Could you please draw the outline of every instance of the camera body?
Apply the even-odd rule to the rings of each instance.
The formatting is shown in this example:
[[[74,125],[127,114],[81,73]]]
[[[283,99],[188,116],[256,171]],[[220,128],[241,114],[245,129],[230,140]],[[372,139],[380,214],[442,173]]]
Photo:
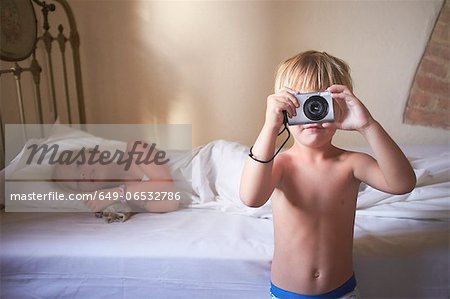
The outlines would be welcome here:
[[[296,108],[297,115],[291,118],[288,117],[285,112],[285,121],[290,125],[296,125],[312,123],[327,122],[334,122],[334,112],[333,101],[331,95],[327,90],[322,92],[302,93],[297,93],[293,95],[297,98],[300,107]]]

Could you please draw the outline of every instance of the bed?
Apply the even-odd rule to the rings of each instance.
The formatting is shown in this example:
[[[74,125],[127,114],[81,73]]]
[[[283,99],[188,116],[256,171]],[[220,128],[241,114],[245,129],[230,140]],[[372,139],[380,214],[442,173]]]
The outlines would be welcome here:
[[[76,107],[70,111],[54,108],[54,114],[46,116],[33,106],[29,110],[39,112],[35,119],[37,123],[50,123],[34,136],[28,134],[5,156],[5,115],[2,114],[2,147],[6,163],[1,175],[6,177],[6,190],[1,194],[7,209],[0,213],[0,298],[9,298],[269,298],[270,267],[273,251],[273,236],[270,201],[260,209],[247,208],[240,202],[237,191],[242,164],[248,153],[248,147],[230,141],[218,140],[190,151],[174,150],[174,170],[182,170],[179,174],[188,185],[182,207],[178,211],[164,214],[139,213],[122,223],[108,223],[96,217],[81,204],[46,204],[26,201],[16,205],[8,200],[12,192],[28,194],[33,192],[66,191],[49,181],[18,183],[15,178],[32,178],[36,173],[49,177],[52,172],[50,167],[24,163],[24,149],[28,142],[42,143],[57,142],[67,148],[77,148],[84,145],[100,144],[109,149],[124,148],[124,141],[97,136],[83,126],[53,125],[56,117],[69,124],[73,122],[85,123],[81,78],[77,50],[73,50],[76,73],[72,77],[75,95],[69,98],[70,104],[58,103],[57,107]],[[411,194],[392,196],[361,185],[356,213],[354,251],[355,272],[362,298],[450,298],[449,260],[450,166],[449,147],[445,146],[403,146],[404,150],[412,164],[418,178],[418,185]],[[55,10],[69,11],[71,31],[76,33],[76,25],[66,1],[56,1]],[[32,104],[18,96],[19,111],[24,111],[21,123],[27,122],[25,103]],[[53,7],[39,1],[32,1],[41,8],[46,5],[49,14],[54,11]],[[27,131],[18,126],[18,136]],[[3,71],[3,78],[12,72]]]
[[[41,213],[31,212],[42,205],[30,202],[28,212],[21,211],[28,206],[10,206],[0,215],[1,231],[0,237],[1,293],[2,298],[151,298],[267,298],[271,259],[273,251],[273,237],[270,202],[258,209],[246,207],[240,203],[237,189],[240,171],[249,148],[234,142],[218,140],[194,150],[189,163],[192,167],[190,200],[178,211],[165,214],[139,213],[123,223],[107,224],[78,206],[67,212],[59,212],[62,206],[48,206]],[[404,148],[414,167],[418,180],[417,188],[409,195],[390,196],[366,186],[360,190],[356,215],[354,253],[355,268],[361,293],[364,298],[447,298],[449,293],[449,180],[450,160],[446,146]],[[58,190],[59,186],[43,185],[12,185],[7,182],[6,197],[15,192],[30,193],[37,190]],[[99,137],[90,136],[85,132],[70,129],[62,135],[58,130],[58,141],[67,133],[67,145],[74,142],[79,146],[82,139],[87,143]],[[20,167],[20,154],[5,170],[7,178],[19,174],[36,173],[35,165]],[[111,139],[102,142],[111,144]]]
[[[273,242],[271,220],[196,209],[186,209],[164,215],[138,214],[127,222],[107,225],[88,214],[55,214],[7,213],[1,216],[1,268],[1,298],[268,298],[268,284]],[[362,298],[448,298],[448,224],[433,221],[357,216],[355,248],[355,268]]]

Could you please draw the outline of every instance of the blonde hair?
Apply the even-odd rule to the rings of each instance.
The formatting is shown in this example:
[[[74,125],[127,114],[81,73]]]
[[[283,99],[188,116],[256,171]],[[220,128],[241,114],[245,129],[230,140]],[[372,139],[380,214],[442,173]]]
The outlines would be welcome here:
[[[351,90],[353,90],[352,81],[350,74],[350,68],[346,62],[325,52],[311,51],[306,51],[286,60],[279,65],[275,81],[275,93],[283,88],[287,87],[298,91],[302,90],[309,91],[322,91],[334,84],[346,85]]]

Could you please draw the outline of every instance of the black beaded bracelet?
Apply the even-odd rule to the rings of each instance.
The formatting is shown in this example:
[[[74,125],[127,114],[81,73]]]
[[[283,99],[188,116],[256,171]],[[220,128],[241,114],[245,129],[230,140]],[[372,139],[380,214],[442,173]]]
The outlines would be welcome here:
[[[286,139],[284,141],[280,147],[272,157],[268,160],[261,160],[256,158],[252,152],[253,146],[250,148],[249,153],[249,157],[255,161],[259,162],[260,163],[268,163],[272,161],[281,150],[289,139],[290,137],[290,132],[288,128],[286,123],[284,123],[284,129],[276,135],[278,136],[280,135],[285,131],[287,131],[288,134]]]

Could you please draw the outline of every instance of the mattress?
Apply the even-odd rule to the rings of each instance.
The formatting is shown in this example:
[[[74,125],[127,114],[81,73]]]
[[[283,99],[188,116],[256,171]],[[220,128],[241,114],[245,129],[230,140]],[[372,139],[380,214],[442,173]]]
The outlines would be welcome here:
[[[190,208],[167,214],[137,214],[125,223],[107,224],[90,213],[2,213],[0,217],[1,229],[1,251],[0,255],[1,275],[1,298],[256,298],[268,298],[273,241],[272,220],[232,214],[214,210]],[[448,298],[449,286],[449,222],[357,216],[355,228],[355,271],[362,298]]]
[[[419,220],[370,216],[357,216],[355,223],[354,258],[354,266],[360,291],[362,298],[449,298],[450,290],[450,281],[449,277],[450,265],[449,237],[450,229],[448,221]]]
[[[137,214],[125,223],[106,224],[103,220],[95,218],[91,213],[2,213],[1,218],[1,298],[189,298],[237,298],[265,298],[268,292],[269,272],[273,246],[271,221],[239,215],[230,215],[219,211],[186,209],[166,214]]]

